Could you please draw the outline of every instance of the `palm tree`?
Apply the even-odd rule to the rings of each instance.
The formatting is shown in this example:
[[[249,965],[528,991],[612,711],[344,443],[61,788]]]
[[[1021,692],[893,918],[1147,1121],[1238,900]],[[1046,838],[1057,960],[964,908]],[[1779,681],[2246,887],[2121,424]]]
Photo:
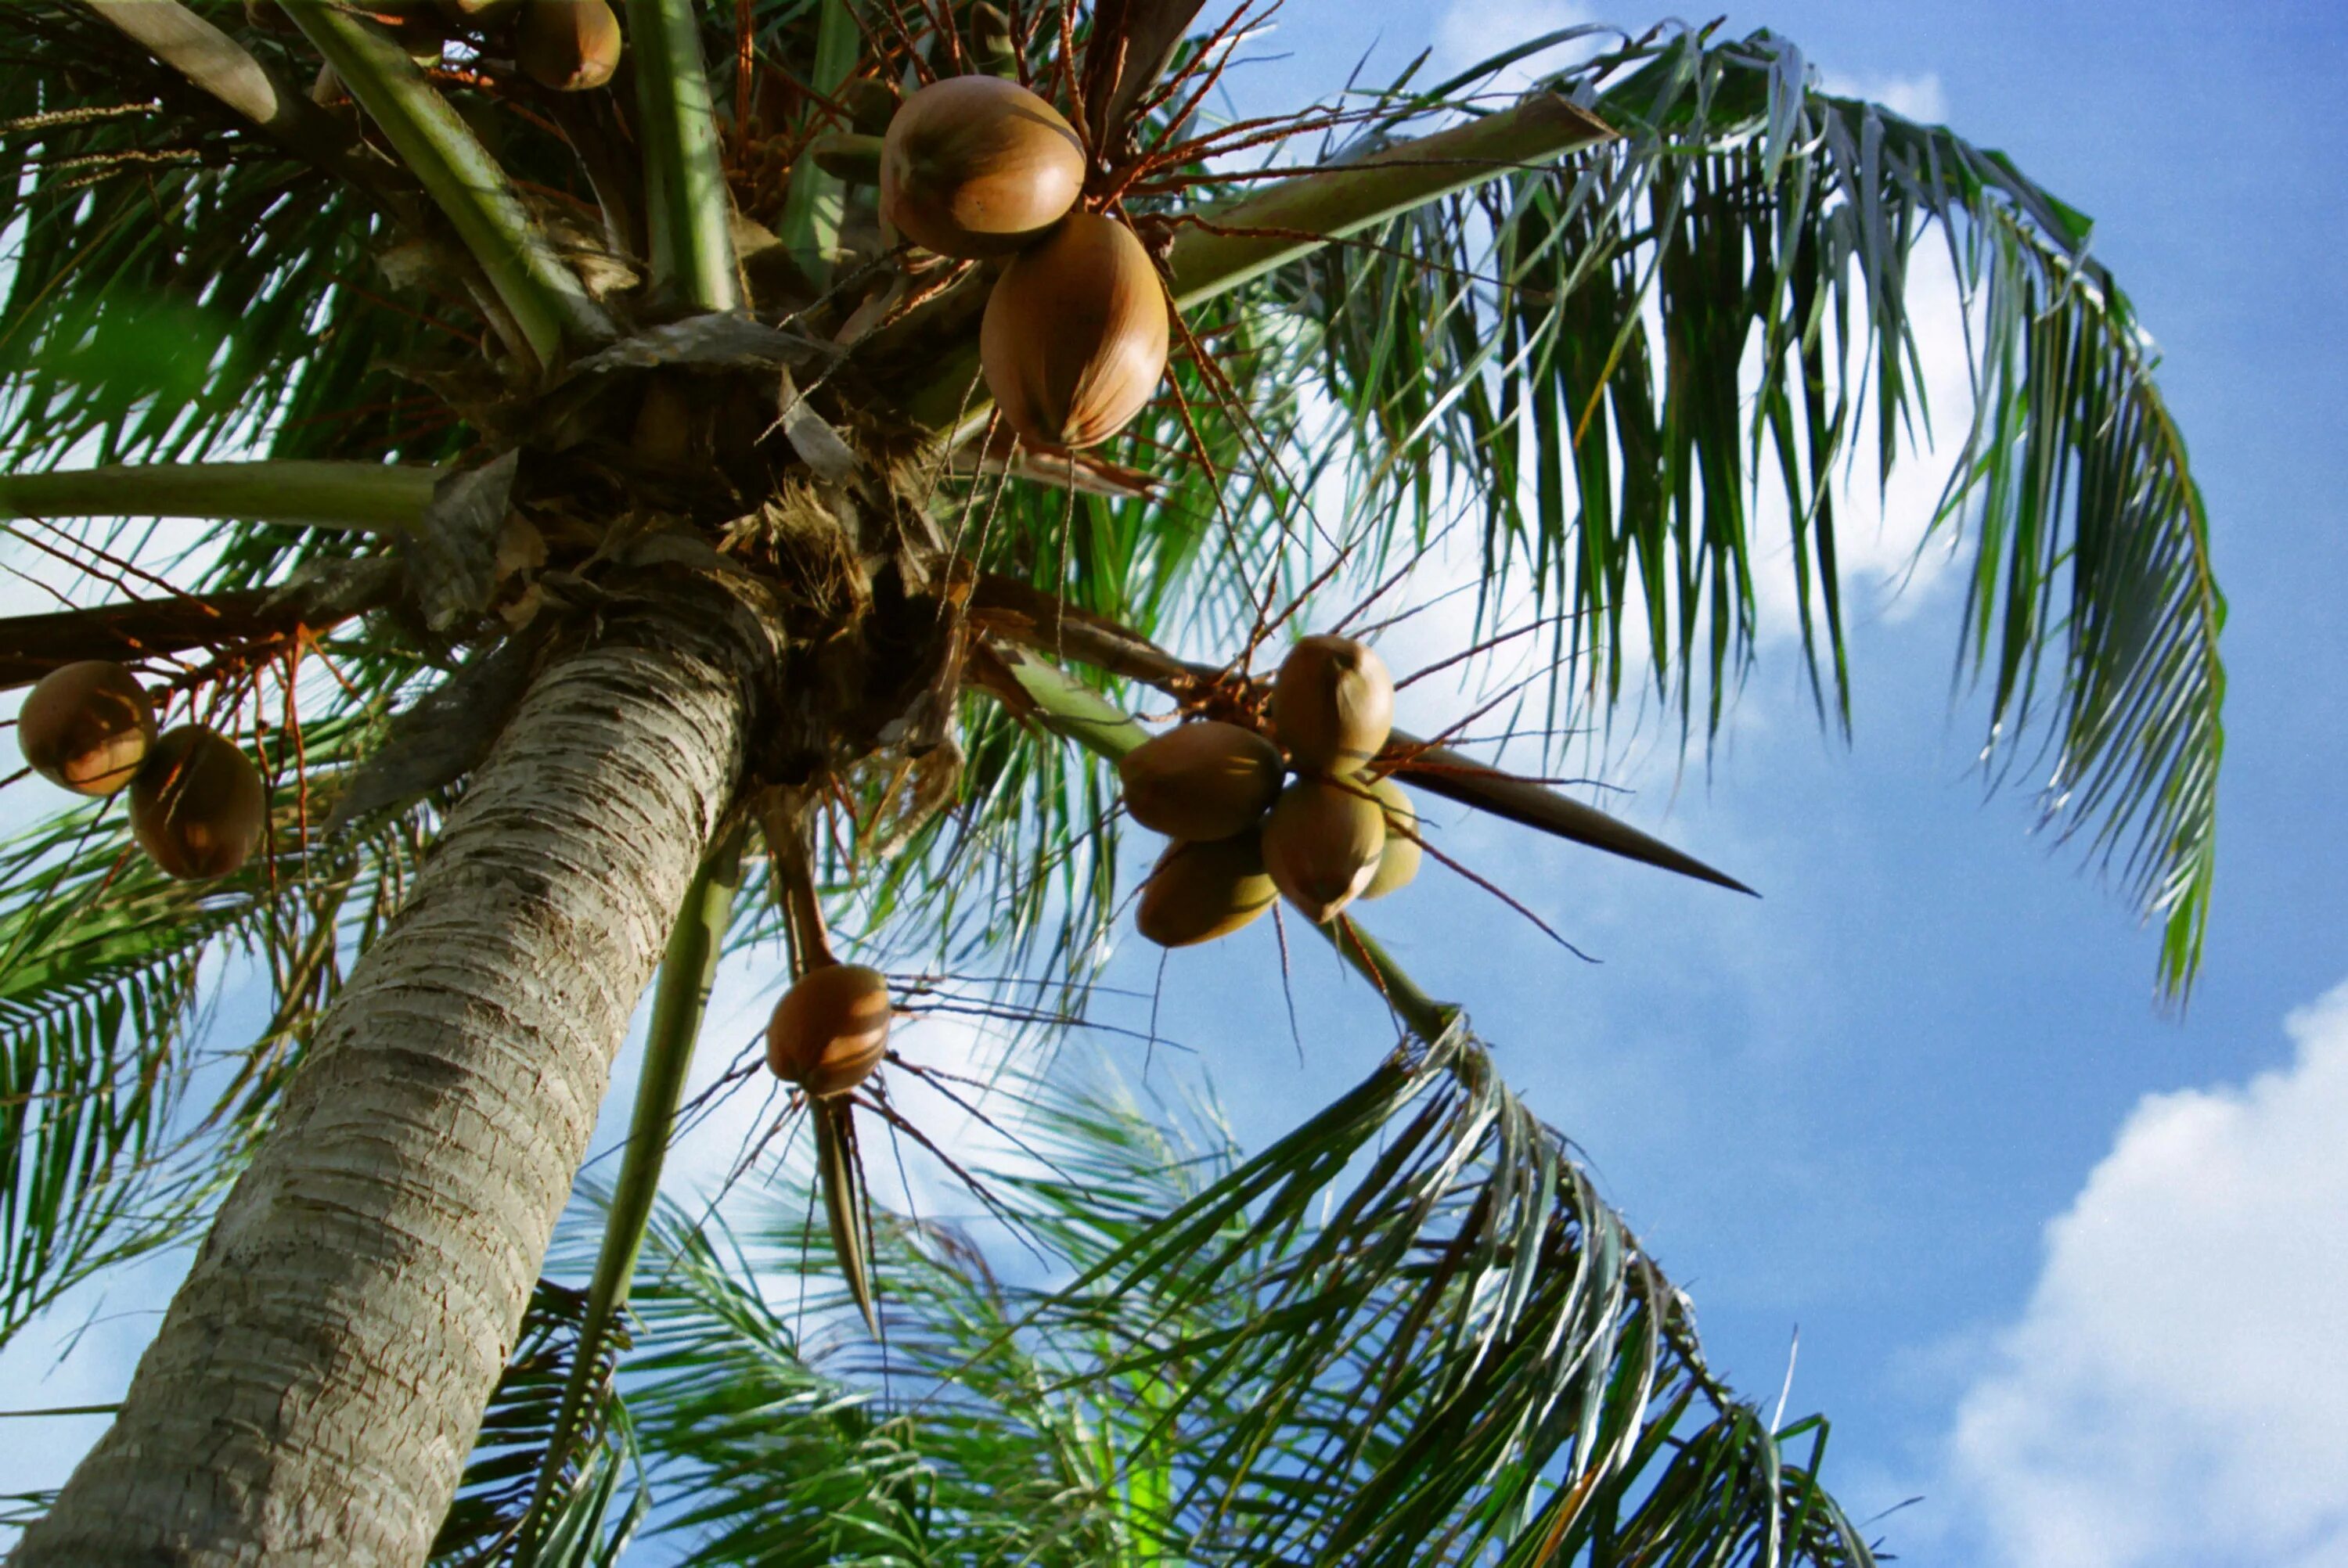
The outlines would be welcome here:
[[[1863,1562],[1867,1550],[1787,1443],[1704,1370],[1684,1301],[1495,1072],[1458,1008],[1429,999],[1350,916],[1316,928],[1393,1006],[1402,1043],[1370,1080],[1268,1152],[1205,1175],[1164,1161],[1001,1201],[1076,1270],[1054,1290],[992,1292],[979,1262],[863,1202],[855,1130],[890,1113],[885,1085],[813,1109],[828,1236],[854,1307],[970,1399],[914,1433],[854,1376],[770,1355],[792,1430],[694,1450],[656,1422],[707,1395],[662,1323],[730,1324],[722,1359],[778,1347],[702,1229],[662,1230],[646,1364],[613,1371],[710,973],[723,951],[783,938],[799,969],[829,958],[827,913],[912,997],[924,972],[1024,975],[1039,1029],[1075,1005],[1117,913],[1113,777],[1140,699],[1241,717],[1261,706],[1257,653],[1345,593],[1356,621],[1457,520],[1481,548],[1485,632],[1548,638],[1546,707],[1563,724],[1652,694],[1708,736],[1754,658],[1756,577],[1789,567],[1821,714],[1848,723],[1834,485],[1869,430],[1887,468],[1921,405],[1907,290],[1910,253],[1936,230],[1971,294],[1974,418],[1933,526],[1971,550],[1960,667],[1987,679],[1993,765],[2045,768],[2044,810],[2162,923],[2161,984],[2181,996],[2197,967],[2211,868],[2222,617],[2198,491],[2126,297],[2087,252],[2088,223],[1995,152],[1818,88],[1789,43],[1683,30],[1539,38],[1457,79],[1344,90],[1271,120],[1215,121],[1213,89],[1261,6],[1194,34],[1198,0],[1101,0],[1090,9],[925,0],[627,0],[627,56],[606,87],[532,55],[595,5],[39,3],[14,7],[0,84],[10,276],[1,515],[106,599],[0,624],[0,679],[20,685],[78,659],[132,663],[164,707],[243,736],[270,788],[262,853],[208,885],[163,876],[104,802],[55,815],[9,847],[0,918],[0,1340],[94,1272],[201,1234],[194,1262],[111,1427],[11,1562],[421,1562],[432,1550],[584,1561],[611,1551],[632,1433],[696,1486],[794,1512],[835,1556],[994,1555],[1027,1487],[1094,1520],[1131,1560],[1648,1561],[1653,1551]],[[895,242],[874,205],[879,133],[905,89],[965,72],[1015,77],[1060,104],[1081,146],[1084,202],[1139,235],[1173,309],[1171,369],[1107,457],[1011,439],[981,377],[977,330],[993,272]],[[1678,872],[1734,882],[1581,804],[1441,743],[1392,740],[1377,765],[1475,808]],[[549,1245],[638,996],[658,970],[643,1090],[585,1292],[544,1279]],[[272,1015],[248,1048],[199,1055],[204,981],[227,954],[266,979]],[[1479,88],[1529,52],[1579,38],[1584,61],[1514,100]],[[798,1442],[786,1491],[727,1491],[762,1440]],[[1765,491],[1791,519],[1783,559],[1756,537]]]

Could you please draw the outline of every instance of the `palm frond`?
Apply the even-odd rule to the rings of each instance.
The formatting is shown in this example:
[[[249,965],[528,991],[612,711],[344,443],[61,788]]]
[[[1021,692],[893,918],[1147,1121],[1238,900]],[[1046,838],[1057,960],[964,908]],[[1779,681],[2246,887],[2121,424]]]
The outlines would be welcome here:
[[[2223,619],[2199,493],[2127,297],[2089,251],[2089,223],[1996,154],[1876,107],[1818,92],[1798,51],[1767,33],[1720,45],[1701,32],[1666,31],[1572,70],[1554,83],[1625,134],[1555,171],[1531,171],[1400,217],[1365,246],[1325,249],[1272,276],[1262,295],[1319,334],[1319,370],[1356,448],[1348,472],[1354,511],[1395,520],[1366,536],[1366,558],[1425,546],[1464,484],[1480,513],[1488,611],[1521,588],[1556,614],[1554,699],[1603,714],[1636,695],[1643,669],[1688,734],[1715,731],[1756,653],[1759,574],[1777,568],[1760,501],[1770,491],[1790,522],[1792,596],[1820,710],[1847,728],[1849,688],[1835,493],[1862,443],[1887,475],[1928,418],[1910,269],[1917,246],[1941,235],[1971,305],[1973,420],[1931,530],[1973,551],[1960,667],[1987,677],[1990,767],[2036,770],[2045,818],[2111,868],[2147,917],[2162,919],[2161,985],[2181,995],[2197,967],[2209,884],[2223,681],[2217,640]]]
[[[541,1568],[606,1568],[619,1562],[651,1510],[624,1407],[611,1389],[612,1357],[624,1341],[605,1343],[588,1363],[580,1362],[582,1326],[589,1307],[587,1296],[542,1279],[533,1292],[515,1345],[491,1399],[459,1491],[431,1548],[433,1568],[479,1568],[490,1563],[527,1561]],[[582,1429],[588,1440],[576,1444],[546,1507],[531,1508],[539,1469],[581,1366],[592,1396]],[[527,1524],[534,1529],[525,1552],[521,1534]]]
[[[771,1300],[751,1282],[788,1274],[816,1239],[801,1200],[788,1194],[739,1256],[718,1231],[670,1224],[623,1382],[648,1462],[693,1502],[672,1524],[710,1563],[1627,1563],[1668,1543],[1689,1562],[1864,1563],[1873,1559],[1815,1476],[1819,1422],[1777,1431],[1716,1384],[1695,1350],[1685,1306],[1546,1130],[1498,1083],[1480,1046],[1457,1032],[1431,1050],[1400,1050],[1362,1086],[1252,1161],[1172,1135],[1109,1085],[1020,1088],[1025,1164],[985,1174],[993,1204],[1077,1275],[1061,1289],[1009,1283],[986,1248],[949,1225],[880,1218],[884,1340],[844,1337],[846,1302],[807,1286],[800,1304]]]
[[[241,1167],[241,1159],[353,955],[369,942],[395,904],[419,845],[419,818],[411,813],[344,843],[309,842],[297,831],[304,808],[322,801],[372,724],[328,720],[308,725],[302,773],[285,757],[273,815],[273,847],[232,878],[202,886],[171,881],[133,850],[122,812],[103,804],[54,816],[0,850],[0,1343],[79,1278],[183,1238]],[[200,973],[256,959],[265,968],[271,1009],[262,1034],[239,1051],[200,1052]]]

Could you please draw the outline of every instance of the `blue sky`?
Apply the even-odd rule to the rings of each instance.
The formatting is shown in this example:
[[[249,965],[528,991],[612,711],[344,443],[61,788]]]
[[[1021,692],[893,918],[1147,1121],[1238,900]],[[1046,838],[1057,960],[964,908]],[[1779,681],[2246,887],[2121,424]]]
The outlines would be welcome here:
[[[1608,1192],[1694,1299],[1714,1355],[1750,1393],[1774,1392],[1799,1327],[1792,1405],[1835,1418],[1829,1474],[1859,1515],[1923,1495],[1879,1528],[1912,1561],[1955,1563],[2348,1564],[2348,1368],[2336,1304],[2348,1290],[2344,1074],[2348,973],[2348,829],[2340,812],[2348,638],[2336,605],[2348,571],[2340,502],[2348,460],[2341,366],[2348,338],[2348,167],[2322,121],[2348,56],[2348,9],[2333,5],[1789,3],[1729,13],[1731,33],[1763,26],[1796,39],[1828,75],[1995,148],[2098,221],[2097,243],[2165,351],[2164,387],[2194,453],[2231,608],[2220,869],[2206,977],[2181,1023],[2151,1007],[2152,940],[2060,850],[2026,836],[2026,801],[1984,796],[1967,769],[1978,732],[1947,703],[1954,602],[1930,583],[1859,630],[1855,747],[1819,736],[1788,658],[1765,659],[1711,779],[1641,795],[1625,811],[1765,890],[1759,905],[1478,827],[1515,890],[1606,963],[1562,964],[1522,925],[1423,896],[1375,912],[1431,990],[1464,999],[1534,1104],[1584,1145]],[[1429,42],[1455,60],[1570,20],[1650,24],[1655,10],[1463,1],[1444,13],[1394,4],[1292,6],[1248,92],[1283,95],[1339,74],[1364,52],[1390,67]],[[1256,1070],[1273,1081],[1294,1066],[1276,1050]]]
[[[1908,1561],[1965,1565],[2348,1564],[2348,538],[2338,497],[2348,491],[2348,172],[2334,123],[2348,9],[2336,4],[1787,4],[1730,13],[1732,32],[1766,25],[1798,41],[1823,71],[1995,148],[2098,221],[2098,245],[2164,349],[2163,385],[2193,450],[2231,609],[2219,882],[2205,978],[2181,1021],[2154,1009],[2152,939],[2059,848],[2029,837],[2027,801],[1982,795],[1971,712],[1948,703],[1954,597],[1929,577],[1895,601],[1869,577],[1855,646],[1857,741],[1849,750],[1820,735],[1783,643],[1766,653],[1709,779],[1626,758],[1630,815],[1764,890],[1751,902],[1482,823],[1432,822],[1602,963],[1586,967],[1439,871],[1374,911],[1375,925],[1433,992],[1466,1001],[1516,1084],[1583,1148],[1603,1187],[1694,1300],[1715,1361],[1752,1394],[1774,1397],[1799,1330],[1790,1407],[1834,1418],[1828,1476],[1860,1517],[1921,1496],[1876,1528]],[[1198,1048],[1244,1133],[1256,1143],[1370,1068],[1388,1037],[1382,1008],[1317,953],[1299,955],[1303,1060],[1290,1041],[1267,928],[1169,965],[1164,1030]],[[1373,0],[1296,0],[1235,89],[1242,108],[1314,96],[1369,53],[1374,77],[1428,44],[1456,63],[1570,19],[1646,25],[1661,14],[1509,0],[1433,8]],[[149,1319],[108,1321],[57,1373],[47,1344],[0,1357],[8,1406],[111,1399]],[[0,1421],[0,1492],[55,1481],[82,1429]],[[1897,564],[1938,472],[1892,496],[1876,564]],[[720,997],[720,1033],[763,1008],[755,975]],[[1458,697],[1414,688],[1405,721],[1438,728]],[[1119,957],[1117,978],[1150,985],[1155,954]],[[104,1311],[136,1310],[139,1290],[117,1288]]]

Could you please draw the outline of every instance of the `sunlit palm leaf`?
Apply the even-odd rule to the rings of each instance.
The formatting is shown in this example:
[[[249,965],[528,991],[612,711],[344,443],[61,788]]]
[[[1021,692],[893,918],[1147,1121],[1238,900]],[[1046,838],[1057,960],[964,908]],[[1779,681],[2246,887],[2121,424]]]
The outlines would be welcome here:
[[[1927,416],[1910,286],[1911,252],[1939,230],[1973,302],[1974,419],[1932,528],[1974,548],[1962,663],[1988,676],[1991,766],[2033,765],[2050,822],[2082,836],[2147,915],[2164,919],[2161,982],[2181,993],[2197,966],[2209,883],[2223,679],[2216,644],[2222,620],[2199,496],[2126,297],[2088,251],[2088,223],[1996,155],[1870,105],[1818,93],[1793,46],[1765,34],[1729,45],[1672,31],[1560,78],[1626,135],[1554,174],[1527,174],[1395,220],[1372,247],[1329,249],[1268,286],[1323,333],[1322,368],[1354,438],[1356,508],[1396,522],[1369,538],[1371,558],[1423,542],[1454,503],[1440,480],[1468,480],[1481,508],[1488,607],[1521,586],[1557,612],[1558,697],[1605,712],[1633,695],[1643,669],[1691,730],[1716,728],[1755,652],[1758,573],[1777,569],[1758,501],[1772,491],[1791,528],[1792,595],[1822,706],[1847,723],[1849,682],[1834,494],[1856,445],[1870,437],[1885,473]]]
[[[745,1282],[782,1273],[814,1239],[794,1206],[737,1261],[712,1235],[668,1227],[664,1285],[638,1298],[646,1323],[628,1395],[648,1459],[687,1491],[696,1562],[902,1563],[945,1561],[1280,1563],[1639,1561],[1666,1540],[1689,1561],[1867,1563],[1868,1552],[1791,1446],[1823,1430],[1806,1421],[1779,1436],[1721,1391],[1694,1356],[1681,1302],[1565,1157],[1561,1144],[1492,1080],[1479,1048],[1457,1036],[1434,1053],[1399,1055],[1353,1093],[1253,1161],[1186,1149],[1116,1095],[1036,1091],[1021,1134],[1036,1164],[988,1178],[994,1199],[1079,1276],[1057,1292],[1008,1283],[951,1226],[883,1225],[884,1343],[854,1338],[835,1291],[770,1304]]]

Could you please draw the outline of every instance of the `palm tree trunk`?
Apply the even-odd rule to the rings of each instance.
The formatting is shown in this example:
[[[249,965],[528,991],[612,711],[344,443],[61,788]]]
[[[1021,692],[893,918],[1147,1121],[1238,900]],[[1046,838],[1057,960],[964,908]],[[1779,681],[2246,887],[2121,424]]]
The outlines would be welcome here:
[[[710,584],[608,611],[593,641],[549,665],[454,811],[399,916],[357,965],[248,1172],[224,1204],[108,1432],[10,1560],[15,1565],[420,1564],[452,1497],[485,1404],[511,1348],[554,1224],[585,1151],[616,1050],[698,861],[737,785],[756,697],[776,668],[772,624]]]

